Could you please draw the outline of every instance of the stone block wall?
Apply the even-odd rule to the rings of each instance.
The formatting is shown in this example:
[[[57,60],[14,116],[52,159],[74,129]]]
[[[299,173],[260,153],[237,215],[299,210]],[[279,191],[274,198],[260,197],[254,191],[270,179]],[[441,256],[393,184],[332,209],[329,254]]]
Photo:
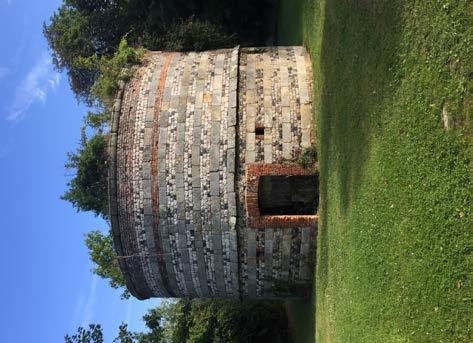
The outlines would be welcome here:
[[[236,233],[236,200],[234,182],[235,164],[236,100],[238,49],[199,53],[148,53],[144,64],[135,70],[134,76],[124,87],[120,100],[116,136],[115,172],[116,194],[111,204],[116,205],[116,222],[114,226],[115,245],[122,246],[121,257],[123,267],[129,275],[130,288],[140,299],[153,296],[198,297],[238,297],[238,267]]]
[[[245,298],[291,296],[303,295],[291,286],[310,285],[315,226],[309,224],[298,227],[271,226],[251,227],[245,201],[247,167],[254,163],[277,164],[292,164],[302,149],[313,144],[312,128],[311,75],[309,56],[303,48],[296,47],[258,49],[229,49],[197,53],[148,52],[143,65],[137,67],[129,81],[121,85],[114,108],[110,136],[110,163],[109,184],[112,231],[121,269],[131,293],[141,299],[152,297],[222,297]]]
[[[239,67],[239,128],[237,140],[239,150],[237,176],[239,212],[237,230],[239,234],[240,290],[242,297],[304,296],[304,285],[310,285],[312,277],[313,258],[316,222],[313,218],[301,218],[294,224],[294,218],[284,218],[278,215],[272,223],[258,218],[256,189],[248,192],[248,173],[253,168],[259,171],[252,176],[274,175],[274,169],[283,168],[288,175],[299,175],[308,173],[294,163],[302,150],[314,144],[312,108],[312,75],[310,58],[304,47],[272,47],[265,48],[241,49]],[[264,173],[264,168],[255,168],[260,164],[273,171]]]

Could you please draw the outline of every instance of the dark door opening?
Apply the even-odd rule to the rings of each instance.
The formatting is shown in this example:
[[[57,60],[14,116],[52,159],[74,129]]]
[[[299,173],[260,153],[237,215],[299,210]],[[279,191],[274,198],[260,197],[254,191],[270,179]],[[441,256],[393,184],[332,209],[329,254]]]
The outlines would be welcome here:
[[[318,177],[315,175],[307,176],[297,175],[295,176],[261,176],[258,187],[258,202],[260,215],[313,215],[317,213],[318,201]]]

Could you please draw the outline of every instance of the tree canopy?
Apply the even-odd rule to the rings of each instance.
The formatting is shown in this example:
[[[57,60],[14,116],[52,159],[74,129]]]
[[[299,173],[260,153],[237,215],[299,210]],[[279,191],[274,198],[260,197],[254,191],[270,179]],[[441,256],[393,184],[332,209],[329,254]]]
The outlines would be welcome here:
[[[178,343],[188,343],[192,342],[199,343],[212,342],[216,343],[237,342],[282,342],[289,342],[289,338],[286,314],[281,302],[275,301],[258,301],[254,300],[242,301],[218,299],[182,299],[172,307],[171,333],[171,341]]]
[[[67,335],[64,338],[66,343],[103,343],[103,334],[101,325],[95,324],[89,324],[88,328],[79,327],[76,333],[71,336]]]
[[[80,143],[76,151],[68,153],[68,160],[65,167],[75,173],[72,179],[68,183],[68,189],[61,198],[70,202],[78,211],[91,211],[95,214],[104,218],[108,218],[108,188],[107,179],[108,139],[107,130],[111,104],[120,80],[126,80],[129,76],[127,71],[134,65],[139,64],[144,52],[140,49],[135,49],[128,46],[126,39],[122,39],[116,52],[111,57],[99,56],[95,54],[88,57],[77,57],[74,63],[82,70],[98,71],[99,75],[89,90],[88,99],[97,106],[98,111],[89,111],[85,117],[82,129]]]
[[[68,160],[66,164],[66,168],[76,173],[68,183],[68,189],[60,198],[68,201],[79,211],[91,211],[95,214],[104,218],[108,218],[107,161],[108,156],[107,149],[107,140],[105,135],[100,132],[95,133],[92,137],[87,138],[85,128],[82,131],[81,142],[76,152],[72,152],[68,154]]]
[[[123,289],[122,298],[129,298],[130,294],[126,287],[118,262],[116,253],[113,244],[112,236],[109,234],[105,234],[97,230],[86,233],[85,243],[89,251],[90,260],[94,263],[94,268],[92,272],[101,277],[108,280],[111,287],[115,289]]]
[[[65,70],[68,74],[71,88],[79,99],[91,105],[91,89],[101,74],[100,70],[84,67],[80,60],[94,56],[100,59],[112,56],[118,49],[121,39],[126,36],[132,47],[142,46],[152,50],[172,50],[181,51],[198,50],[228,47],[237,43],[253,45],[264,40],[266,15],[273,0],[254,1],[246,0],[237,1],[231,0],[71,0],[66,0],[43,26],[43,32],[51,49],[55,66],[60,70]]]
[[[287,317],[282,303],[277,301],[249,301],[206,299],[181,299],[177,301],[164,301],[161,306],[149,310],[143,317],[147,330],[143,332],[130,332],[125,324],[120,325],[118,335],[114,342],[119,343],[157,343],[161,342],[186,343],[225,343],[232,342],[239,343],[262,342],[286,343],[291,341],[289,335]],[[79,328],[77,333],[71,338],[66,336],[66,343],[101,343],[102,333],[100,325],[92,324],[88,330]],[[98,337],[94,342],[90,337]]]

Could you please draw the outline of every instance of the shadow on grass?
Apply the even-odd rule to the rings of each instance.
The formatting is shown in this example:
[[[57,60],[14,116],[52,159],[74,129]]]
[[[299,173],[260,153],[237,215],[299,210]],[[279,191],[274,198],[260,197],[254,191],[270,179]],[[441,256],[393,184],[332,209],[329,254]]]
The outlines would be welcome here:
[[[277,27],[277,35],[278,45],[282,46],[289,45],[301,45],[303,42],[303,19],[302,21],[305,0],[292,0],[290,1],[279,1],[279,11]]]
[[[318,285],[324,291],[328,264],[328,249],[327,234],[329,229],[328,214],[332,209],[328,208],[330,202],[332,206],[339,202],[336,212],[343,216],[347,214],[352,201],[357,195],[358,188],[363,177],[365,165],[370,153],[372,131],[381,125],[376,114],[377,110],[382,107],[390,89],[391,75],[390,69],[398,63],[395,58],[400,36],[398,30],[401,12],[392,2],[375,0],[354,0],[344,1],[326,1],[320,63],[322,88],[320,96],[318,130],[321,172],[320,179],[321,204],[322,214],[319,224],[318,248],[319,252],[317,269]]]
[[[290,333],[294,343],[309,343],[314,342],[315,330],[315,297],[314,294],[309,298],[303,299],[286,300],[285,303],[286,312],[288,316]]]
[[[324,85],[321,100],[321,143],[330,154],[322,155],[325,172],[337,172],[340,185],[340,207],[343,212],[349,207],[351,199],[356,193],[370,149],[370,134],[373,124],[376,124],[376,111],[385,97],[389,80],[389,71],[396,63],[394,56],[399,43],[399,35],[396,31],[400,18],[399,8],[387,0],[383,5],[379,0],[367,1],[327,1],[326,7],[324,32],[322,44],[321,63]]]

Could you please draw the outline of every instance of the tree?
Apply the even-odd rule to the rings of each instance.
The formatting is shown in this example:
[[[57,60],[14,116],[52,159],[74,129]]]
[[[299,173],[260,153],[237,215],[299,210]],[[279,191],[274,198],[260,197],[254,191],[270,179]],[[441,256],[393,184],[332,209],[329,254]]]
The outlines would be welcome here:
[[[140,343],[150,343],[159,342],[163,341],[165,333],[165,317],[166,305],[162,305],[164,306],[154,308],[147,311],[149,312],[142,317],[144,321],[146,326],[149,330],[148,332],[140,333],[136,333],[135,336]]]
[[[122,12],[119,5],[120,1],[97,0],[93,1],[82,1],[66,0],[52,16],[49,25],[43,23],[43,32],[52,51],[53,63],[58,69],[67,71],[72,90],[80,100],[89,101],[90,90],[99,75],[99,71],[81,68],[74,64],[79,57],[89,57],[94,55],[103,56],[111,56],[117,48],[120,41],[130,26],[120,13]]]
[[[108,218],[108,184],[107,180],[108,172],[107,165],[108,153],[107,149],[108,137],[105,133],[110,117],[110,109],[113,97],[118,88],[118,81],[127,79],[128,75],[127,71],[135,64],[139,64],[143,55],[143,51],[139,49],[134,49],[128,46],[126,39],[122,39],[115,54],[110,57],[100,57],[95,54],[87,58],[77,57],[74,63],[81,70],[99,71],[99,75],[94,82],[88,95],[89,101],[97,106],[100,110],[95,112],[89,111],[86,115],[82,129],[80,144],[76,151],[68,154],[68,160],[65,165],[66,169],[72,170],[76,173],[68,183],[68,189],[61,198],[70,202],[79,211],[91,211],[104,218]]]
[[[220,26],[207,21],[200,20],[193,17],[179,20],[169,25],[168,28],[158,35],[145,33],[143,37],[146,46],[150,46],[159,50],[176,51],[201,51],[234,46],[236,34],[227,34]]]
[[[218,24],[196,18],[189,19],[197,9],[196,5],[199,1],[177,0],[136,0],[124,1],[96,0],[66,0],[52,16],[48,24],[43,23],[43,33],[47,40],[53,56],[53,62],[57,69],[67,71],[71,87],[78,99],[92,105],[96,99],[92,96],[92,88],[101,75],[103,71],[98,68],[85,67],[83,63],[85,59],[93,58],[97,61],[105,61],[116,53],[122,40],[125,35],[133,47],[137,47],[143,45],[147,48],[157,50],[181,49],[186,50],[209,48],[227,46],[233,44],[230,40],[233,36],[226,34]]]
[[[96,132],[91,138],[87,138],[84,127],[82,131],[82,135],[80,145],[76,152],[69,153],[66,168],[75,171],[75,176],[67,183],[68,189],[60,198],[68,201],[79,211],[92,211],[96,215],[104,218],[108,218],[108,213],[107,160],[108,156],[107,149],[107,137],[101,132]]]
[[[66,343],[104,343],[103,335],[103,331],[101,325],[95,324],[89,324],[88,328],[79,327],[74,335],[71,336],[67,335],[64,338]],[[127,324],[122,323],[119,327],[119,332],[117,337],[113,341],[113,343],[143,343],[136,339],[136,333],[130,332],[128,328]]]
[[[101,231],[95,230],[87,233],[86,236],[85,243],[89,251],[90,260],[94,263],[95,267],[92,271],[97,275],[108,280],[111,287],[117,289],[123,288],[122,298],[129,298],[130,294],[126,287],[126,285],[118,263],[117,255],[113,246],[113,240],[111,235],[102,233]]]
[[[286,314],[281,302],[273,301],[246,301],[210,299],[181,299],[177,301],[165,301],[159,307],[151,309],[142,317],[149,331],[143,332],[130,332],[126,324],[122,324],[119,329],[119,334],[113,343],[157,343],[162,342],[185,343],[224,343],[233,342],[237,343],[266,342],[284,343],[290,341]],[[99,341],[77,341],[72,340],[65,343],[102,343]]]
[[[181,299],[175,302],[168,302],[161,305],[158,312],[161,325],[164,334],[163,338],[174,343],[197,343],[258,342],[290,342],[286,314],[281,302],[273,301],[244,301],[217,299]]]
[[[118,89],[118,84],[120,80],[127,80],[130,76],[129,72],[132,66],[140,64],[144,53],[143,49],[129,47],[126,36],[121,39],[117,49],[113,55],[109,56],[94,54],[87,57],[78,56],[73,62],[73,67],[82,70],[88,70],[99,73],[90,89],[88,96],[88,102],[104,109],[104,112],[111,108],[112,101]]]
[[[77,333],[72,336],[66,335],[64,338],[66,343],[103,343],[103,334],[101,326],[96,324],[90,324],[88,329],[81,327],[77,328]]]
[[[119,336],[114,339],[113,343],[137,343],[136,340],[136,334],[129,331],[128,332],[128,328],[127,324],[122,323],[119,327],[119,331],[118,335]]]

